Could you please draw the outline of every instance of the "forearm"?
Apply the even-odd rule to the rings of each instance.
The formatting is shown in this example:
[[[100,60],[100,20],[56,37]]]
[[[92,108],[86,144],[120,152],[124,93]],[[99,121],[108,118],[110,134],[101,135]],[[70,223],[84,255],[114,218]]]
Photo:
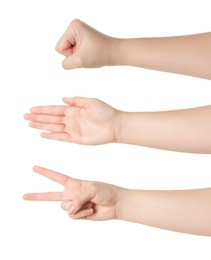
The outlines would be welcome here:
[[[132,190],[124,190],[118,206],[118,213],[117,215],[118,219],[129,221],[160,228],[175,231],[200,235],[211,236],[211,187],[206,189],[175,191],[154,191]]]
[[[117,142],[122,143],[133,144],[156,148],[176,151],[196,153],[211,153],[211,106],[206,106],[197,108],[180,110],[161,112],[136,113],[120,112],[118,121]]]
[[[119,40],[119,49],[114,52],[118,54],[118,59],[116,54],[114,55],[116,64],[119,65],[128,65],[140,67],[150,69],[169,72],[182,74],[210,79],[211,79],[211,33],[205,33],[193,35],[172,37],[152,38],[129,39],[125,39]]]

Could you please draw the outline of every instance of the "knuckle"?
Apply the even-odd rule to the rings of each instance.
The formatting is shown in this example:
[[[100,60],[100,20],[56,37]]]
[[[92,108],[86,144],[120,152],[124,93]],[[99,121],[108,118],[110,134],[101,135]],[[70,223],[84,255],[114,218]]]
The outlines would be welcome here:
[[[92,197],[94,197],[99,187],[99,186],[98,182],[94,182],[92,183],[88,186],[88,188],[90,193]]]
[[[74,25],[81,24],[81,20],[77,18],[75,18],[71,23],[71,25]]]
[[[92,182],[90,185],[90,189],[93,191],[95,191],[99,185],[99,183],[97,182]]]
[[[63,69],[68,70],[69,68],[68,64],[66,63],[68,62],[63,61],[62,64]]]
[[[60,53],[62,49],[60,45],[58,43],[55,47],[55,50]]]
[[[59,40],[55,47],[55,50],[60,53],[62,53],[63,49],[63,43],[65,39],[65,38],[64,34]]]

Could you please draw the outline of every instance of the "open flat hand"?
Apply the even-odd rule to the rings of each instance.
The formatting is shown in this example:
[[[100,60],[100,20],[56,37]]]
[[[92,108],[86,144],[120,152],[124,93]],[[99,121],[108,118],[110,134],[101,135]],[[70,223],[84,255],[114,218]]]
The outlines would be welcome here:
[[[81,144],[92,145],[110,143],[116,141],[118,117],[119,111],[115,109],[103,102],[97,99],[75,97],[73,98],[63,98],[63,101],[69,106],[45,106],[33,107],[30,111],[31,113],[24,116],[26,120],[30,120],[30,126],[47,132],[41,134],[42,137],[50,139],[71,142]]]

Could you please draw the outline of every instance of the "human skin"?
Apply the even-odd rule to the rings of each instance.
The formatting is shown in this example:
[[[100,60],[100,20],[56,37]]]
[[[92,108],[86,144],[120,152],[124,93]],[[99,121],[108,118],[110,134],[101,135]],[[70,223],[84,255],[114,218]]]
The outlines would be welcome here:
[[[30,120],[30,126],[49,132],[41,134],[43,138],[86,144],[100,144],[112,142],[135,144],[170,150],[199,153],[211,153],[211,125],[210,121],[211,106],[183,110],[145,113],[137,112],[130,113],[117,110],[97,99],[73,98],[62,99],[68,106],[33,107],[31,113],[25,115],[25,119]],[[211,188],[191,190],[163,191],[130,190],[109,184],[92,181],[85,181],[74,179],[56,172],[37,166],[34,171],[64,186],[64,192],[33,193],[24,195],[24,200],[51,201],[62,201],[61,207],[74,219],[101,220],[118,219],[175,231],[207,236],[211,236]],[[127,65],[211,79],[211,33],[186,36],[155,38],[129,39],[119,39],[107,36],[97,31],[79,20],[74,20],[60,40],[57,45],[56,50],[65,56],[63,63],[64,69],[85,68],[119,65]]]
[[[30,121],[29,125],[34,128],[40,129],[47,132],[40,133],[42,137],[50,139],[70,142],[87,145],[93,145],[109,143],[124,143],[169,150],[176,151],[194,153],[202,153],[207,154],[211,153],[211,106],[207,106],[195,108],[171,111],[155,112],[127,112],[118,110],[97,99],[89,98],[73,97],[75,98],[62,98],[67,105],[61,106],[43,106],[31,108],[31,113],[25,114],[25,119]]]
[[[70,24],[65,32],[58,42],[56,48],[58,52],[65,56],[65,58],[62,64],[65,69],[83,68],[95,68],[104,66],[125,65],[135,66],[149,69],[181,74],[209,79],[211,79],[211,32],[192,35],[169,37],[122,39],[111,37],[100,32],[78,19],[74,19]]]
[[[42,201],[62,201],[61,206],[68,214],[72,219],[101,220],[108,220],[115,219],[129,221],[164,229],[180,232],[207,236],[211,236],[211,188],[191,190],[160,191],[138,190],[132,190],[105,183],[93,181],[86,181],[78,180],[54,171],[37,166],[34,166],[34,171],[64,186],[64,192],[32,193],[23,195],[25,200]]]

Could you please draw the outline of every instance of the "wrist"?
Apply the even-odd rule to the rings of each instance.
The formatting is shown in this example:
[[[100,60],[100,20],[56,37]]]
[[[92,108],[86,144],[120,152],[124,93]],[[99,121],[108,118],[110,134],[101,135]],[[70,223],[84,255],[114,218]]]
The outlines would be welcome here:
[[[127,122],[128,118],[128,114],[129,114],[128,112],[120,111],[118,109],[116,118],[115,133],[115,143],[126,143],[126,139],[127,139],[125,135],[126,134],[125,131],[125,122]]]
[[[144,58],[146,50],[148,54],[146,40],[142,38],[129,38],[127,39],[115,39],[114,49],[113,58],[114,56],[113,65],[125,66],[123,65],[130,66],[146,67],[147,66],[143,64],[144,59],[146,64],[149,60],[148,56]]]
[[[116,216],[115,216],[117,220],[123,220],[127,221],[128,217],[127,219],[128,210],[129,208],[127,204],[128,198],[130,196],[130,192],[132,192],[128,189],[122,188],[120,188],[118,192],[118,202],[116,206]]]
[[[112,38],[111,51],[111,64],[109,65],[113,66],[130,65],[130,61],[131,49],[135,48],[134,47],[131,43],[131,41],[132,40],[128,39]]]
[[[121,47],[123,43],[121,43],[125,40],[118,38],[109,37],[108,46],[109,52],[108,57],[109,57],[107,66],[117,66],[122,64],[122,47]]]

